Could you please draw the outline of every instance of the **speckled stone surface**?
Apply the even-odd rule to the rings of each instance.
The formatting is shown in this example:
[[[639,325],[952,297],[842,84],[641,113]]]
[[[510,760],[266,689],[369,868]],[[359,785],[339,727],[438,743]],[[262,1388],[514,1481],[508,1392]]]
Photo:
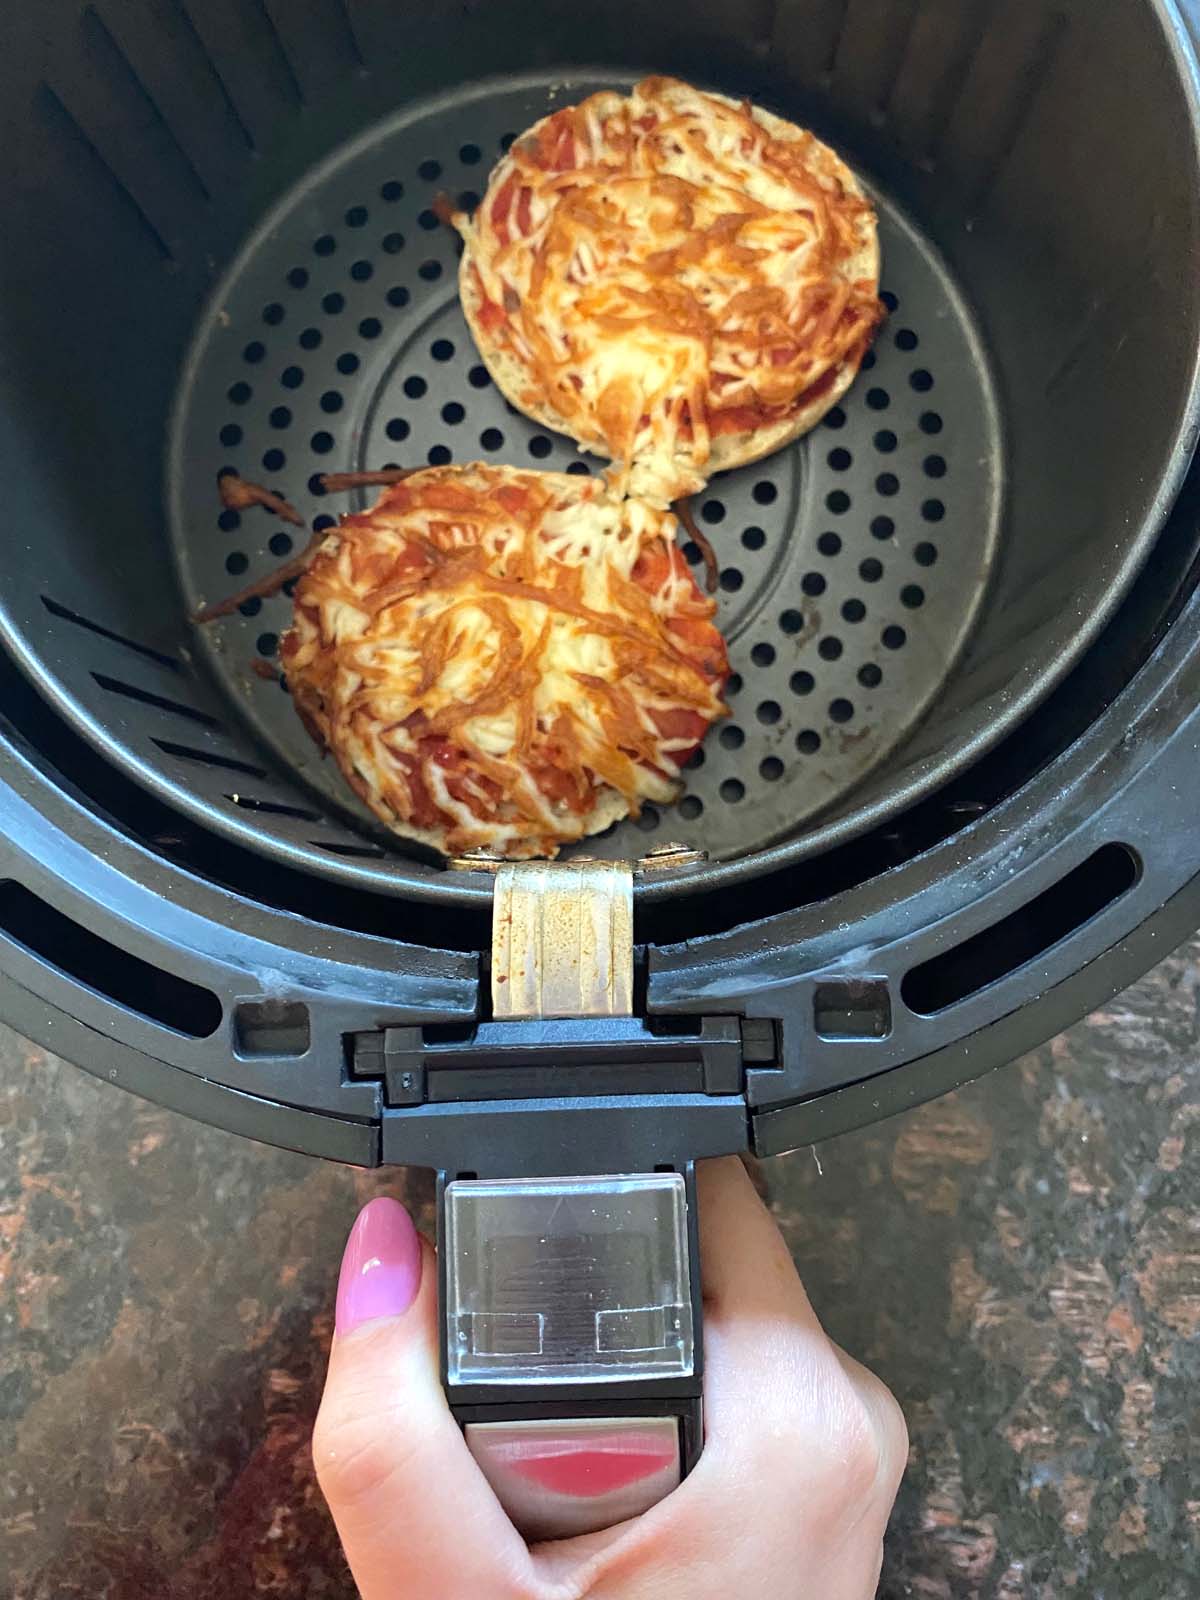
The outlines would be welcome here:
[[[887,1378],[909,1416],[913,1457],[894,1517],[880,1594],[888,1600],[1189,1600],[1200,1592],[1200,1190],[1194,1153],[1200,1138],[1200,944],[1171,958],[1120,1000],[1022,1061],[939,1104],[764,1169],[774,1204],[818,1309],[836,1338]],[[16,1600],[231,1600],[268,1594],[346,1600],[354,1593],[311,1473],[307,1440],[321,1381],[340,1246],[357,1206],[376,1192],[395,1192],[428,1216],[431,1188],[424,1176],[362,1174],[249,1144],[140,1103],[0,1031],[0,1593]]]

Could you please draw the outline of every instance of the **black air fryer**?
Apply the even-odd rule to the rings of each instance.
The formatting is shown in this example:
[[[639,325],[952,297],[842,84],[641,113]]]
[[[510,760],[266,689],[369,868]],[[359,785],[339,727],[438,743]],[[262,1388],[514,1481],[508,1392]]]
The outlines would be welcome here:
[[[1200,334],[1199,5],[1157,0],[702,0],[681,9],[614,0],[431,0],[48,0],[11,10],[3,62],[2,456],[7,549],[0,589],[0,1007],[16,1027],[114,1083],[238,1132],[347,1162],[425,1164],[441,1174],[444,1370],[451,1398],[487,1471],[514,1430],[617,1426],[664,1449],[661,1493],[698,1452],[701,1357],[692,1162],[718,1152],[791,1150],[936,1095],[1045,1038],[1131,980],[1200,923],[1199,481],[1193,472]],[[717,552],[733,714],[691,766],[685,798],[546,864],[435,863],[383,836],[299,726],[277,668],[286,594],[202,630],[189,616],[284,561],[306,536],[262,510],[221,511],[215,481],[228,468],[280,491],[320,530],[354,502],[321,494],[322,472],[481,459],[588,471],[573,447],[510,410],[479,363],[456,301],[457,242],[433,211],[439,190],[470,207],[500,150],[546,111],[652,69],[753,100],[817,131],[861,173],[878,204],[888,319],[853,391],[813,434],[777,456],[713,481],[696,511]],[[578,1527],[546,1505],[513,1509],[532,1531]]]

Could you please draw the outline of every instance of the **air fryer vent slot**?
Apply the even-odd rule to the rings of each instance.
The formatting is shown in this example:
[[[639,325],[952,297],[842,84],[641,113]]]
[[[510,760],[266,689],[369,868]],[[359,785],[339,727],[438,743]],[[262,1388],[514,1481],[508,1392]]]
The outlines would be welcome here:
[[[91,675],[96,683],[107,692],[129,699],[143,705],[183,717],[211,730],[220,730],[224,726],[217,718],[196,708],[95,671]]]
[[[214,992],[151,964],[114,945],[68,917],[14,880],[0,881],[0,931],[43,962],[122,1007],[175,1032],[193,1038],[206,1038],[214,1033],[222,1020],[222,1007]]]
[[[996,924],[908,972],[901,985],[902,998],[911,1011],[926,1016],[944,1011],[1015,972],[1065,940],[1111,906],[1135,885],[1141,873],[1141,859],[1130,846],[1108,843],[1047,890]]]
[[[119,645],[140,656],[174,672],[182,670],[178,660],[145,644],[134,640],[76,612],[43,594],[41,598],[44,606],[51,615]]]

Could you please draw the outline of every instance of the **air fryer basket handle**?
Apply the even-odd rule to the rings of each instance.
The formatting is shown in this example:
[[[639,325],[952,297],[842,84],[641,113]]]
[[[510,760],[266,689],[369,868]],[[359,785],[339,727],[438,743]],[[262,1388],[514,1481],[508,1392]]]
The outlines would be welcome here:
[[[473,1454],[517,1528],[533,1541],[595,1531],[643,1512],[676,1487],[701,1454],[702,1342],[694,1166],[679,1172],[504,1181],[440,1178],[438,1189],[441,1361],[446,1393]]]

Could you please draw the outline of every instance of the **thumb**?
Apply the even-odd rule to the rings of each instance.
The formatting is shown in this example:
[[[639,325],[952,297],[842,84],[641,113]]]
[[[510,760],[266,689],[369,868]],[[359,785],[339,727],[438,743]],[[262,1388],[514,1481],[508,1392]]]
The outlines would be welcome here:
[[[470,1455],[440,1386],[437,1351],[436,1276],[433,1254],[398,1201],[381,1196],[360,1212],[347,1243],[339,1279],[335,1336],[325,1388],[314,1432],[313,1450],[318,1480],[332,1513],[363,1600],[443,1600],[450,1594],[499,1600],[520,1590],[520,1578],[528,1571],[528,1553]]]

